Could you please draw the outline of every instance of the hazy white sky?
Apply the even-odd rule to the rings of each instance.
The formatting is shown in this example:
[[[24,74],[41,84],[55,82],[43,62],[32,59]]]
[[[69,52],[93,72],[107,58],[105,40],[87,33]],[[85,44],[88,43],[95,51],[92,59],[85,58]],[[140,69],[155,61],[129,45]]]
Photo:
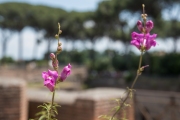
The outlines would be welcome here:
[[[87,11],[91,10],[91,11],[96,9],[98,4],[98,2],[103,1],[101,0],[0,0],[0,3],[5,2],[23,2],[32,4],[37,5],[45,5],[53,7],[62,8],[69,11],[70,10],[83,11]]]
[[[0,3],[7,2],[24,2],[36,5],[40,5],[41,4],[53,7],[62,8],[69,11],[73,10],[80,11],[92,11],[96,9],[98,5],[98,1],[99,2],[103,0],[0,0]],[[30,28],[25,28],[22,35],[23,41],[23,59],[32,59],[33,55],[33,51],[35,42],[36,37],[37,39],[37,34]],[[112,42],[106,37],[105,37],[101,40],[99,40],[95,46],[96,48],[96,50],[101,51],[105,50],[107,48],[112,48],[121,51],[123,54],[124,46],[119,42]],[[7,56],[10,56],[17,60],[18,58],[18,36],[17,34],[13,34],[11,37],[11,39],[8,43],[7,50]],[[170,39],[165,41],[163,40],[158,40],[158,44],[157,47],[151,49],[151,51],[158,50],[163,50],[167,52],[170,52],[172,49],[173,44]],[[46,48],[47,44],[44,40],[39,46],[35,56],[37,57],[35,58],[41,59],[46,51]],[[68,49],[68,50],[72,48],[72,44],[71,43],[62,41],[63,43],[62,47],[64,48],[62,49]],[[57,46],[55,41],[51,47],[51,50],[55,51]],[[77,42],[76,46],[83,49],[82,46],[85,46],[80,43]],[[139,51],[134,47],[131,48],[137,53],[139,53]],[[87,48],[90,48],[92,44],[88,43],[86,45]],[[0,59],[2,56],[2,49],[0,49]],[[0,37],[1,39],[1,35],[0,33]],[[180,50],[180,48],[177,49]],[[1,43],[0,45],[1,47]],[[168,48],[167,46],[168,44]]]

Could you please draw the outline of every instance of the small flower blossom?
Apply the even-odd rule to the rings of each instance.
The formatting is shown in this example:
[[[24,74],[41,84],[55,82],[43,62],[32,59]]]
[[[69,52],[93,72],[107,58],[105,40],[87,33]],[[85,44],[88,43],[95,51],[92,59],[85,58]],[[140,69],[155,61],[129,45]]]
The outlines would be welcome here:
[[[71,65],[69,63],[68,65],[64,67],[60,75],[60,81],[63,82],[67,77],[68,76],[70,75],[71,71]]]
[[[52,93],[54,90],[55,84],[57,77],[58,79],[58,75],[57,71],[54,71],[48,70],[48,72],[44,71],[43,73],[42,71],[42,77],[44,80],[44,86],[46,86]]]
[[[142,51],[147,50],[149,50],[152,46],[156,46],[156,42],[155,39],[157,35],[157,34],[150,35],[149,33],[147,34],[141,34],[134,32],[130,35],[132,36],[131,44],[135,46],[140,50]]]

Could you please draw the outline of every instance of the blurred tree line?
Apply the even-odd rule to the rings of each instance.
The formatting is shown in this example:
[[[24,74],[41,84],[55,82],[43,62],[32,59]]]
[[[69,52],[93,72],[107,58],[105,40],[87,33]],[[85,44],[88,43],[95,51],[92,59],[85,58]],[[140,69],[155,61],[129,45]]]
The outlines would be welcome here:
[[[139,60],[139,56],[138,56],[132,52],[130,52],[129,60],[125,59],[126,55],[125,54],[121,54],[117,51],[108,49],[103,52],[102,53],[94,51],[95,60],[93,64],[91,59],[89,59],[90,57],[91,50],[85,50],[81,51],[75,50],[70,52],[68,51],[62,51],[61,55],[57,57],[59,61],[62,64],[66,64],[70,62],[73,64],[80,65],[84,65],[90,70],[96,70],[97,73],[100,73],[110,71],[118,71],[120,72],[127,71],[135,73],[137,69]],[[171,53],[165,54],[163,53],[159,54],[159,52],[155,52],[151,53],[147,53],[144,57],[143,65],[150,65],[146,70],[145,68],[144,74],[148,75],[168,77],[177,76],[179,76],[180,66],[180,54],[175,53]]]
[[[44,35],[42,39],[37,36],[36,43],[34,46],[34,53],[35,55],[38,46],[42,40],[47,40],[47,47],[46,56],[51,52],[50,49],[51,43],[55,40],[54,37],[57,31],[57,23],[60,22],[62,31],[61,37],[65,39],[66,41],[70,41],[74,43],[79,40],[83,43],[89,40],[92,44],[92,49],[79,52],[74,48],[72,52],[63,51],[61,56],[59,58],[61,62],[73,62],[79,64],[86,64],[90,70],[96,69],[97,71],[106,70],[111,70],[113,69],[122,71],[127,70],[136,69],[137,65],[138,56],[133,53],[130,48],[130,33],[133,31],[137,31],[136,25],[136,21],[141,18],[142,8],[142,4],[146,5],[145,9],[149,19],[152,19],[154,22],[154,28],[152,32],[158,34],[159,39],[167,40],[172,38],[174,45],[172,53],[161,56],[158,52],[154,55],[154,53],[148,53],[145,58],[145,64],[150,64],[151,66],[146,73],[165,75],[177,75],[180,67],[179,59],[179,55],[177,52],[177,42],[180,36],[179,32],[180,30],[180,18],[178,15],[180,11],[180,0],[158,0],[154,1],[144,0],[135,0],[137,1],[129,0],[111,0],[109,1],[103,1],[99,3],[97,8],[95,11],[85,12],[81,12],[71,11],[69,12],[59,8],[55,8],[39,5],[32,5],[24,3],[4,3],[0,4],[0,26],[2,37],[0,42],[1,42],[3,57],[1,61],[5,61],[8,41],[14,33],[18,33],[19,36],[18,47],[19,60],[22,60],[23,49],[22,44],[26,40],[22,40],[22,32],[25,27],[30,27],[34,29],[37,33],[44,31]],[[94,50],[95,42],[105,36],[108,37],[110,41],[121,41],[125,47],[124,54],[122,55],[115,51],[111,50],[107,50],[103,53],[99,53]],[[163,19],[165,15],[166,19]]]

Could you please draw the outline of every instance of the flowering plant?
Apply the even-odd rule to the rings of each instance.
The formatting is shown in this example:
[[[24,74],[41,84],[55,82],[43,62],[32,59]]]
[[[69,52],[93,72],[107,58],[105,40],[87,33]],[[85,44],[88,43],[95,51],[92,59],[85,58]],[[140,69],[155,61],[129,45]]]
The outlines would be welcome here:
[[[55,118],[58,113],[56,107],[59,107],[59,105],[55,103],[54,104],[55,91],[56,85],[61,82],[62,82],[70,75],[71,71],[71,65],[69,64],[63,68],[63,69],[59,75],[58,67],[58,63],[59,63],[57,59],[57,55],[62,51],[61,42],[59,40],[59,35],[63,32],[60,29],[60,25],[58,22],[58,27],[59,31],[58,32],[55,36],[55,37],[58,41],[58,45],[57,49],[56,54],[52,53],[51,52],[50,57],[52,61],[52,65],[54,69],[55,70],[50,70],[42,72],[42,77],[44,80],[44,86],[45,86],[53,93],[52,95],[52,99],[50,103],[44,103],[43,105],[37,106],[43,108],[41,109],[43,110],[36,114],[38,116],[37,119],[40,120],[58,120]]]
[[[144,69],[145,68],[149,66],[149,65],[142,66],[142,60],[143,54],[153,46],[155,47],[156,46],[156,42],[155,39],[157,36],[157,34],[152,34],[151,36],[150,31],[153,29],[154,25],[152,21],[150,20],[147,21],[147,15],[144,11],[145,6],[144,4],[142,5],[143,9],[143,14],[141,16],[143,20],[143,22],[140,21],[140,19],[137,23],[137,26],[138,30],[142,33],[132,32],[131,35],[132,39],[130,43],[139,49],[141,53],[139,61],[139,65],[137,71],[136,76],[130,88],[127,88],[127,94],[125,98],[115,99],[115,101],[119,104],[112,109],[116,111],[111,115],[113,116],[101,115],[100,118],[102,118],[110,120],[120,120],[116,118],[115,119],[116,114],[126,107],[128,107],[131,105],[125,102],[129,99],[128,98],[132,99],[133,95],[133,91],[136,91],[133,89],[136,82],[138,78],[142,73]],[[125,115],[122,119],[123,120],[127,120]]]

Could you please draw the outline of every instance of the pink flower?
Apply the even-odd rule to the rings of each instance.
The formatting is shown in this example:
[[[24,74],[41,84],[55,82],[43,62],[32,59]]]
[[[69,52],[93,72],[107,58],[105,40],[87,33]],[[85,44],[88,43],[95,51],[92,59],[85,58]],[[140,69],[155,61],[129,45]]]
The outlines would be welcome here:
[[[153,22],[150,20],[146,22],[146,28],[145,26],[146,33],[149,33],[152,29],[154,26]]]
[[[42,71],[42,77],[44,80],[44,86],[46,86],[52,93],[54,90],[54,88],[57,77],[58,79],[58,75],[57,71],[54,71],[48,70],[48,72],[44,71],[43,73]]]
[[[143,26],[141,21],[139,20],[138,19],[137,26],[138,30],[142,32],[143,30]]]
[[[63,82],[67,77],[68,76],[70,75],[71,71],[71,65],[69,63],[68,65],[64,67],[60,75],[60,81]]]
[[[157,35],[157,34],[150,35],[149,33],[147,34],[141,34],[134,32],[130,35],[132,36],[131,44],[135,46],[140,50],[144,51],[145,50],[149,50],[152,46],[156,46],[156,42],[155,39]]]

